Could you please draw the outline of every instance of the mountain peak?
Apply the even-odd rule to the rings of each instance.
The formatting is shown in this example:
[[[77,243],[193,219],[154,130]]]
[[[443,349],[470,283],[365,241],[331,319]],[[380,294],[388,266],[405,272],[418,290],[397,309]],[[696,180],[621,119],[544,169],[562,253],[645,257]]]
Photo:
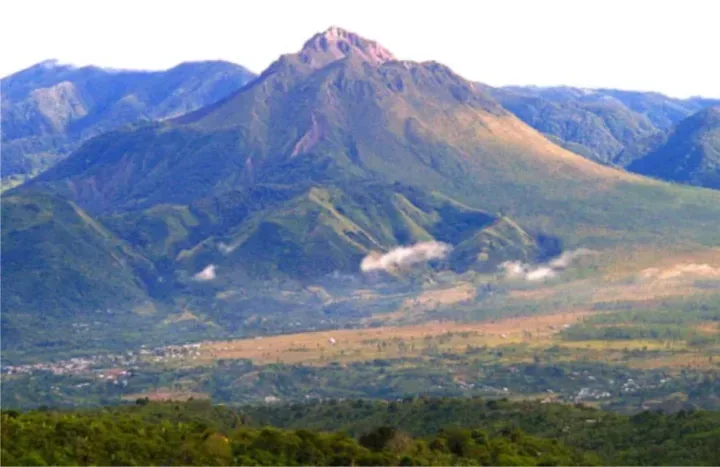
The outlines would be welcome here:
[[[695,113],[680,122],[676,125],[675,133],[679,132],[684,134],[693,133],[700,133],[717,129],[720,125],[720,106],[710,106]]]
[[[708,107],[703,111],[701,111],[701,115],[702,115],[709,121],[713,124],[716,125],[720,123],[720,105],[716,105]]]
[[[314,66],[323,66],[351,55],[355,55],[375,65],[380,65],[386,62],[397,60],[393,54],[377,42],[363,38],[357,34],[336,26],[332,26],[323,32],[316,34],[305,43],[299,54],[303,61]]]

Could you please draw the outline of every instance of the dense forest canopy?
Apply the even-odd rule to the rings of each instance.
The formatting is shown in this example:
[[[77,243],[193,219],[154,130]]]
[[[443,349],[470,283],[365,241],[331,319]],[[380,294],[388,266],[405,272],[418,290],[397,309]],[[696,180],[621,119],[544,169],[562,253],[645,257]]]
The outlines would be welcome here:
[[[499,400],[436,398],[410,398],[392,402],[353,400],[232,408],[201,401],[154,403],[142,398],[132,405],[95,409],[59,411],[46,409],[26,412],[2,411],[2,465],[431,465],[716,465],[720,460],[720,413],[700,411],[682,412],[672,415],[644,412],[631,417],[584,407]]]

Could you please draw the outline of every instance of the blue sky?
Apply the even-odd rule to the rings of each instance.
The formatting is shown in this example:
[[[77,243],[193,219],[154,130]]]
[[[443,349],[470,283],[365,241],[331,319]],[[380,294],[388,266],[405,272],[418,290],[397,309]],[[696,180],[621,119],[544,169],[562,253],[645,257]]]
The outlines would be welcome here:
[[[720,3],[713,0],[600,0],[509,0],[499,1],[446,0],[429,2],[398,0],[297,0],[293,1],[149,0],[13,0],[2,3],[2,26],[0,30],[0,76],[5,76],[40,61],[55,58],[66,63],[122,68],[163,69],[188,60],[222,59],[235,62],[259,73],[281,54],[298,50],[306,39],[334,24],[381,43],[399,58],[410,60],[437,60],[469,79],[493,85],[526,84],[652,90],[680,97],[699,95],[720,98],[720,66],[718,58]]]

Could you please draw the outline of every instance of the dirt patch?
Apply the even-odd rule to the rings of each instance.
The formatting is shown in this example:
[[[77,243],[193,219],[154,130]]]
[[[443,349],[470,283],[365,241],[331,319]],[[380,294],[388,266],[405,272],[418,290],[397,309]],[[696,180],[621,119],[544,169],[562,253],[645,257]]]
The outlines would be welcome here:
[[[513,298],[524,300],[538,300],[547,299],[552,297],[556,295],[558,291],[553,288],[546,287],[544,288],[535,289],[517,290],[513,290],[509,292],[509,296]]]
[[[458,286],[446,289],[426,291],[416,297],[407,299],[402,305],[399,311],[405,313],[409,313],[422,312],[440,306],[446,306],[473,300],[477,294],[475,288],[470,284],[462,284]]]
[[[661,271],[670,270],[679,266],[690,265],[708,265],[714,268],[720,268],[720,248],[711,248],[695,249],[691,251],[661,251],[649,248],[625,250],[620,249],[607,252],[608,257],[611,258],[610,264],[603,268],[608,278],[618,278],[636,274],[640,271],[651,269],[657,269]]]
[[[186,309],[181,313],[168,316],[163,322],[163,324],[170,324],[177,323],[185,321],[198,321],[198,318],[188,310]]]
[[[697,331],[707,334],[714,335],[720,333],[720,323],[713,321],[704,322],[694,327]]]
[[[426,291],[415,297],[409,298],[403,301],[402,305],[394,312],[376,315],[372,316],[365,320],[365,323],[377,323],[389,325],[409,315],[419,315],[433,309],[471,301],[476,297],[476,289],[472,284],[464,283],[457,286],[444,289]]]

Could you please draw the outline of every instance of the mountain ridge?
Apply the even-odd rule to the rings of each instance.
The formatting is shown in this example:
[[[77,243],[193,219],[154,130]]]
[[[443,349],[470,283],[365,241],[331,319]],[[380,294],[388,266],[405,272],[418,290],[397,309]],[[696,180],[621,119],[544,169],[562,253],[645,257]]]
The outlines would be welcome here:
[[[667,180],[702,186],[716,189],[720,189],[720,106],[713,106],[702,110],[681,121],[671,129],[667,136],[645,155],[636,159],[627,169],[643,174]]]
[[[33,176],[62,159],[90,137],[137,121],[171,117],[213,102],[242,86],[254,76],[241,66],[222,61],[188,62],[163,71],[109,70],[94,66],[78,67],[45,61],[2,79],[3,96],[2,111],[3,177],[6,187],[11,177],[20,182],[25,178]]]
[[[720,101],[700,97],[684,99],[672,98],[656,92],[627,91],[607,88],[585,89],[566,86],[549,87],[527,86],[510,86],[495,88],[485,86],[488,91],[505,107],[527,123],[574,152],[606,165],[626,167],[636,158],[643,156],[647,148],[646,141],[653,141],[663,137],[670,128],[681,120],[708,106],[717,105]]]

